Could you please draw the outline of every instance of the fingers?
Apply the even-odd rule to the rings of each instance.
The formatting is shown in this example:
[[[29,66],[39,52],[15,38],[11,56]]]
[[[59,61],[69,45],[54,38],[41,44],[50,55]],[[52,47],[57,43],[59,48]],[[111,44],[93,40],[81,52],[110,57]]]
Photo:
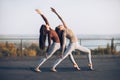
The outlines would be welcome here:
[[[42,14],[40,10],[39,9],[35,9],[35,10],[38,14]]]
[[[42,14],[42,13],[39,9],[35,9],[35,10],[38,14]],[[52,12],[56,12],[56,10],[54,8],[50,7]]]
[[[51,10],[53,10],[55,9],[51,7]]]
[[[56,12],[56,10],[55,9],[51,7],[51,11]]]

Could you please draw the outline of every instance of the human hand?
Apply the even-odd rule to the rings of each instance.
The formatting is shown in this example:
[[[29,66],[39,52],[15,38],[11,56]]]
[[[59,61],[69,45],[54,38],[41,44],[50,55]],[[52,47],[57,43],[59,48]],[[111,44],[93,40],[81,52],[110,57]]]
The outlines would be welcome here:
[[[56,11],[55,9],[51,7],[51,11],[53,12],[57,12]]]
[[[39,9],[35,9],[35,10],[38,14],[42,14],[42,13]]]

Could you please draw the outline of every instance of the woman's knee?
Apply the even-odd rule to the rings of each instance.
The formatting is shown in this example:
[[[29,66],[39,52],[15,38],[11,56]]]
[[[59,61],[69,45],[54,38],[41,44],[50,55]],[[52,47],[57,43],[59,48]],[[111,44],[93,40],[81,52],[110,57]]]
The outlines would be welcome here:
[[[91,50],[87,48],[85,50],[86,53],[91,54]]]

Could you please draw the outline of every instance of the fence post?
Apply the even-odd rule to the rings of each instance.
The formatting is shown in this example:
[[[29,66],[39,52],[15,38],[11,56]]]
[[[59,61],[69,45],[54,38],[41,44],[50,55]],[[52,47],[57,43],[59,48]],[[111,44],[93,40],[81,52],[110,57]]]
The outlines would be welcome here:
[[[23,56],[22,47],[23,43],[22,45],[22,39],[20,39],[21,43],[20,42],[21,46],[21,56]]]
[[[115,49],[114,44],[114,38],[112,38],[111,41],[111,53],[114,54],[114,47]]]

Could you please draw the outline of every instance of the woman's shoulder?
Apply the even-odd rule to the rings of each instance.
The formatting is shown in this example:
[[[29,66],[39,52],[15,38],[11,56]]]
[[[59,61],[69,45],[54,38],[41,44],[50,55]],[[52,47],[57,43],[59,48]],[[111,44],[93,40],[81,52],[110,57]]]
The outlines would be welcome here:
[[[50,32],[50,34],[54,35],[57,34],[55,30],[51,29]]]
[[[67,33],[71,33],[72,32],[73,33],[72,29],[68,28],[66,30]]]
[[[51,29],[50,32],[52,33],[57,32],[55,30]]]

